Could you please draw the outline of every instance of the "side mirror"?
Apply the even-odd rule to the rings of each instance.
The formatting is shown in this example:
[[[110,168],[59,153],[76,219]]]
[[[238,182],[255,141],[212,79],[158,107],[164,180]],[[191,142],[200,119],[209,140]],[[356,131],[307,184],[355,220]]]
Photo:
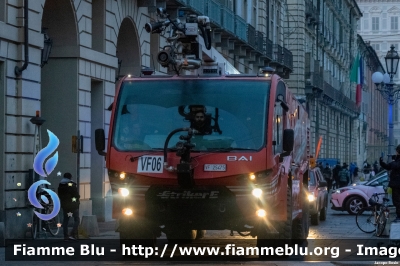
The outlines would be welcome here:
[[[294,143],[294,130],[292,129],[284,129],[283,134],[283,150],[288,153],[289,153],[293,151]]]
[[[318,187],[327,187],[327,182],[325,181],[320,181],[318,185]]]
[[[106,152],[104,152],[105,146],[105,136],[104,129],[96,129],[95,132],[95,146],[97,151],[99,155],[105,156],[106,154]]]

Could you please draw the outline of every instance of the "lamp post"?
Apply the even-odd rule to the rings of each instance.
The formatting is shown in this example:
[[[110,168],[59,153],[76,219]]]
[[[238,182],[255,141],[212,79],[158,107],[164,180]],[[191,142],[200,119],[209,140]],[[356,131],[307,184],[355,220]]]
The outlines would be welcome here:
[[[375,72],[372,76],[372,80],[375,84],[377,89],[381,94],[383,98],[387,101],[388,105],[388,119],[389,127],[388,150],[388,161],[390,160],[390,156],[393,151],[394,142],[393,127],[393,106],[397,101],[400,97],[400,88],[394,88],[393,77],[397,72],[400,57],[399,56],[396,50],[394,50],[394,46],[393,44],[385,57],[386,67],[387,73],[383,74],[380,72]]]

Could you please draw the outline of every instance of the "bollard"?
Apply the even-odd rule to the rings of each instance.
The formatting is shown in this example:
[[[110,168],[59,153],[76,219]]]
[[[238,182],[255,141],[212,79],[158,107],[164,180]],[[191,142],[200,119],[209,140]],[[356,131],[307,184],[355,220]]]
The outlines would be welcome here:
[[[96,215],[84,215],[83,217],[82,215],[81,227],[86,231],[89,236],[99,236],[99,230],[98,226],[97,219]]]

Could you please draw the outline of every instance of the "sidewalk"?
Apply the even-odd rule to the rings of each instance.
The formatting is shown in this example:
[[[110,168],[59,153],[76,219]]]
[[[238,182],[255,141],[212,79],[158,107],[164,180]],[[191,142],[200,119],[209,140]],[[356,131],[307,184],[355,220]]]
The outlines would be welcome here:
[[[98,222],[99,234],[99,236],[90,236],[90,239],[119,239],[119,233],[117,232],[115,232],[116,225],[116,221],[114,220],[115,221],[103,222]]]

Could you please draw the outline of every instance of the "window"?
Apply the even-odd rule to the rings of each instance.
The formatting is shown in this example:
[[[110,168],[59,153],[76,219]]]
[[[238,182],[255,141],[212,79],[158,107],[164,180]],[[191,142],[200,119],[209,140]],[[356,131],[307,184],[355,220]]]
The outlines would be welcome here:
[[[394,109],[393,107],[394,110],[393,111],[394,113],[393,118],[395,122],[398,122],[398,111],[399,113],[398,103],[397,103],[393,105]]]
[[[92,48],[97,51],[102,52],[104,52],[105,46],[105,1],[103,0],[98,0],[96,1],[92,1]]]
[[[206,134],[192,138],[192,143],[197,143],[193,151],[208,150],[218,150],[230,148],[259,149],[265,144],[265,122],[268,108],[269,84],[264,81],[240,81],[236,80],[222,81],[216,81],[211,84],[208,80],[193,80],[171,81],[163,88],[161,97],[152,97],[156,94],[160,94],[159,83],[150,81],[127,82],[123,84],[117,106],[116,122],[113,129],[112,142],[115,148],[126,151],[139,150],[157,150],[163,148],[168,135],[177,128],[192,127],[197,110],[205,111],[205,127],[213,127],[217,131],[210,134]],[[183,133],[179,132],[171,137],[168,147],[174,148]],[[280,119],[278,128],[280,144],[282,142],[282,123]],[[283,110],[278,110],[274,115],[278,115]]]
[[[378,31],[379,29],[379,17],[372,17],[372,30],[374,31]]]
[[[398,18],[397,16],[395,17],[391,17],[391,30],[398,30]]]
[[[371,44],[371,46],[377,53],[380,49],[380,44],[378,43],[374,44]]]
[[[364,30],[368,30],[369,28],[369,14],[364,14],[364,20],[363,18],[364,24]]]
[[[0,21],[5,21],[5,11],[6,1],[4,0],[0,0]]]
[[[385,13],[383,14],[382,15],[382,29],[386,30],[387,28],[387,14]]]

